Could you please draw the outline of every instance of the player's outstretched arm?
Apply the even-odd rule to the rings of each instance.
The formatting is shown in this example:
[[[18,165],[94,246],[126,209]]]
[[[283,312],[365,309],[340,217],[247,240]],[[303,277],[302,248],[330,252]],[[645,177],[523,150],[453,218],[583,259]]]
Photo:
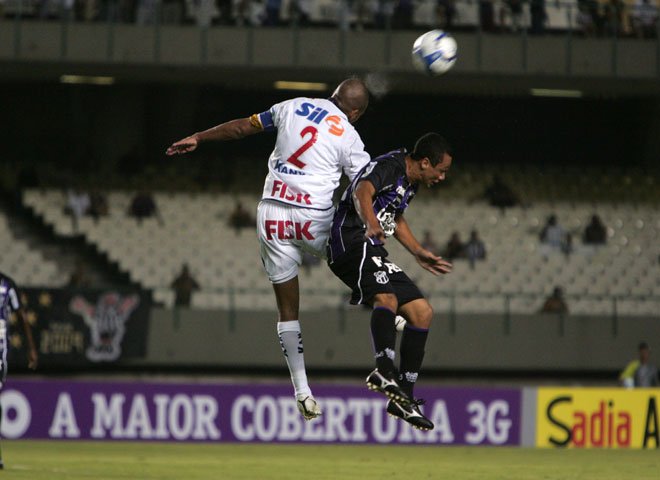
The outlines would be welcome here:
[[[200,143],[211,141],[223,141],[240,139],[263,131],[263,127],[252,122],[250,118],[243,118],[230,121],[216,126],[202,132],[198,132],[174,143],[166,150],[166,155],[184,154],[194,151]]]
[[[23,325],[27,341],[28,347],[28,367],[33,370],[37,368],[38,360],[38,355],[35,344],[33,338],[31,328],[28,322],[24,313],[23,309],[19,309],[16,313]]]
[[[360,218],[366,226],[365,237],[368,239],[374,238],[385,244],[386,239],[385,234],[373,210],[372,204],[375,193],[375,186],[368,180],[360,180],[353,193],[353,199],[356,210]]]
[[[451,269],[452,265],[444,260],[440,257],[425,249],[422,246],[413,235],[405,218],[403,215],[399,215],[396,220],[397,222],[397,227],[394,234],[395,238],[414,256],[421,267],[437,276],[441,274],[451,273]]]

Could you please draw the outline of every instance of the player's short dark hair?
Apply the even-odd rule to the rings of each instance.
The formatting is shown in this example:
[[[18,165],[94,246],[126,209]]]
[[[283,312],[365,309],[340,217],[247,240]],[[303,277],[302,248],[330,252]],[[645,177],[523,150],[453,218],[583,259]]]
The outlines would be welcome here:
[[[415,144],[413,152],[410,155],[413,160],[420,160],[424,158],[429,158],[431,165],[435,167],[439,163],[441,162],[445,153],[450,153],[450,147],[445,138],[438,134],[432,132],[426,134],[419,138]]]

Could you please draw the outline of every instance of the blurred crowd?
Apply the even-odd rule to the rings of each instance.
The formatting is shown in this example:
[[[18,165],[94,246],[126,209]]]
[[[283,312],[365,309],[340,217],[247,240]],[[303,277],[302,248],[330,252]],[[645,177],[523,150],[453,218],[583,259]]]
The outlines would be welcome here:
[[[77,21],[109,21],[147,25],[156,23],[177,24],[256,26],[270,26],[313,25],[336,26],[344,30],[370,28],[389,28],[408,29],[437,27],[451,30],[480,28],[488,33],[518,32],[524,29],[533,34],[543,34],[546,30],[569,29],[579,31],[585,36],[599,36],[614,35],[652,38],[657,36],[658,0],[385,0],[0,0],[0,18],[17,15],[20,10],[21,17],[46,19],[65,18]],[[563,25],[551,25],[549,7],[559,12]]]

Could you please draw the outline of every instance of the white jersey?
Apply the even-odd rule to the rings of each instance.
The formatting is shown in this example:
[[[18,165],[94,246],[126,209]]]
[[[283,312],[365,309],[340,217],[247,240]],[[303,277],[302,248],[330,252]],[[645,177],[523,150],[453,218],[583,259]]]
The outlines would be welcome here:
[[[370,159],[358,134],[345,115],[332,101],[327,99],[297,98],[274,105],[270,110],[251,117],[252,124],[261,126],[267,131],[277,130],[277,138],[275,147],[269,158],[269,173],[265,181],[262,199],[276,201],[299,207],[323,210],[332,208],[332,196],[339,183],[342,170],[351,180]]]

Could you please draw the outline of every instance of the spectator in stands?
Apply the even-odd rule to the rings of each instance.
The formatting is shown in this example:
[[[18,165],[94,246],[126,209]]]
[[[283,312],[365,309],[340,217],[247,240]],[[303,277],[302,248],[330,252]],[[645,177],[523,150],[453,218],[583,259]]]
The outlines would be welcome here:
[[[136,23],[139,25],[153,25],[156,19],[158,11],[159,3],[157,3],[157,0],[137,0],[136,19]]]
[[[216,4],[218,9],[219,15],[219,23],[223,24],[228,25],[232,23],[231,13],[232,7],[232,0],[216,0]]]
[[[187,264],[183,264],[181,272],[174,280],[171,285],[171,287],[175,293],[175,306],[179,307],[182,306],[190,306],[192,292],[200,289],[200,285],[191,275]]]
[[[607,233],[606,228],[599,217],[599,216],[594,214],[591,219],[591,221],[585,229],[584,236],[584,243],[591,245],[601,245],[606,243]]]
[[[460,238],[459,233],[455,231],[452,234],[445,248],[444,252],[442,256],[446,259],[450,261],[459,258],[465,258],[464,246]]]
[[[505,17],[508,15],[511,21],[509,27],[510,31],[515,32],[519,31],[521,27],[522,15],[523,11],[522,6],[522,0],[505,0],[506,8],[501,8],[501,19],[500,21],[501,25],[505,25]]]
[[[241,202],[237,202],[234,211],[230,214],[229,221],[228,220],[229,225],[235,229],[236,235],[239,235],[242,228],[251,227],[256,227],[256,220],[252,216],[243,206]]]
[[[292,0],[290,3],[290,22],[295,25],[302,26],[306,26],[310,24],[310,20],[312,8],[311,0]]]
[[[98,10],[98,14],[97,18],[99,21],[106,22],[110,21],[114,23],[119,20],[119,2],[112,0],[101,0],[97,2]]]
[[[350,28],[350,19],[351,9],[350,0],[339,0],[337,9],[338,19],[338,25],[340,30],[344,31],[348,31]]]
[[[541,313],[549,313],[568,314],[568,308],[563,296],[563,292],[562,287],[556,286],[553,291],[552,295],[547,298],[543,305],[541,309]]]
[[[423,241],[421,243],[422,247],[426,250],[430,251],[435,255],[439,255],[440,250],[437,245],[435,241],[433,240],[431,232],[427,229],[424,233]]]
[[[358,31],[362,31],[364,28],[364,24],[368,21],[369,1],[367,0],[354,0],[356,12],[356,18],[355,29]]]
[[[477,230],[472,230],[469,241],[465,244],[464,248],[465,254],[470,263],[470,267],[474,269],[475,263],[478,260],[486,260],[486,252],[484,243],[480,239]]]
[[[484,192],[483,197],[487,199],[490,205],[504,209],[508,207],[512,207],[521,203],[520,197],[518,195],[512,188],[507,185],[499,175],[495,174],[492,181],[491,185],[488,186]]]
[[[658,375],[657,366],[649,362],[650,352],[650,348],[646,342],[639,343],[639,358],[629,363],[621,373],[619,377],[619,384],[627,388],[631,388],[635,387],[640,388],[657,387],[660,385]]]
[[[87,272],[87,266],[85,262],[81,260],[77,262],[69,278],[68,285],[69,288],[84,288],[90,286],[90,281]]]
[[[530,0],[530,4],[531,26],[530,33],[534,35],[540,35],[544,33],[544,26],[547,16],[545,9],[545,0]]]
[[[392,26],[392,20],[397,0],[378,0],[375,15],[375,26],[380,29],[389,28]]]
[[[181,24],[183,19],[184,8],[185,8],[183,0],[162,0],[162,23],[172,25]]]
[[[605,21],[607,35],[613,35],[620,36],[624,34],[623,21],[623,17],[625,6],[622,0],[608,0],[603,5],[603,14]]]
[[[94,21],[96,16],[96,10],[97,6],[95,0],[81,0],[76,3],[76,18],[83,21],[87,22]]]
[[[269,26],[277,26],[280,24],[280,20],[281,0],[266,0],[265,11],[266,15],[264,25]]]
[[[108,205],[107,200],[103,194],[98,190],[94,190],[90,196],[90,206],[88,212],[94,219],[96,222],[101,217],[107,216],[109,213],[109,209]]]
[[[139,223],[143,219],[156,215],[162,223],[157,206],[152,196],[148,190],[143,189],[134,197],[129,208],[129,214],[137,219]]]
[[[595,34],[599,36],[604,33],[604,28],[605,20],[601,12],[600,4],[598,0],[583,0],[584,4],[586,4],[587,10],[592,19],[594,26]]]
[[[596,23],[592,12],[589,5],[594,1],[592,0],[578,0],[578,9],[575,20],[582,33],[585,37],[593,37],[596,33]]]
[[[90,195],[79,187],[69,190],[65,209],[65,213],[71,215],[73,230],[77,232],[78,226],[78,219],[87,214],[90,207]]]
[[[239,0],[236,9],[236,18],[235,22],[237,26],[243,26],[250,23],[251,16],[252,0]]]
[[[37,2],[35,2],[38,9],[38,15],[39,19],[43,20],[48,19],[51,9],[51,0],[41,0]]]
[[[548,217],[547,221],[540,234],[540,239],[542,243],[548,246],[553,250],[560,251],[564,243],[565,230],[558,224],[556,215],[554,213]]]
[[[198,0],[193,3],[196,7],[195,18],[195,22],[197,26],[203,27],[207,27],[211,25],[213,18],[215,4],[215,0]]]
[[[495,32],[494,11],[494,5],[493,0],[479,0],[479,14],[481,30],[485,32]]]
[[[413,0],[398,0],[396,7],[394,11],[394,24],[395,28],[408,29],[412,28],[413,24],[413,20],[414,4]]]
[[[456,14],[455,0],[437,0],[437,5],[436,9],[437,15],[437,23],[439,28],[447,30],[453,28],[453,20]]]
[[[632,17],[633,28],[636,38],[655,38],[658,19],[659,19],[658,6],[654,0],[637,0],[633,8]]]

